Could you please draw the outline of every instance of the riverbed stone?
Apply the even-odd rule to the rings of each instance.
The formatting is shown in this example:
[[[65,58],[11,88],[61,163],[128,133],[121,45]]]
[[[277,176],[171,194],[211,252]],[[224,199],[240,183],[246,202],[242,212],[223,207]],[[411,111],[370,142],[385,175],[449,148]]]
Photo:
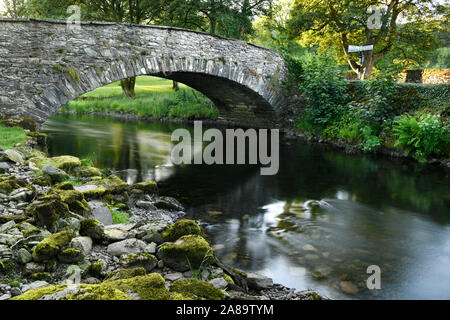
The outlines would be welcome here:
[[[0,162],[0,174],[1,174],[5,173],[9,171],[11,167],[8,163],[4,162]]]
[[[64,171],[53,166],[49,164],[46,164],[42,169],[43,173],[48,175],[50,177],[53,182],[60,182],[65,180],[68,178],[68,174]]]
[[[91,215],[92,213],[93,218],[101,222],[105,226],[114,224],[113,223],[113,219],[110,211],[107,205],[100,201],[89,201],[88,204],[91,210]]]
[[[32,261],[32,255],[24,248],[22,248],[17,251],[18,259],[22,264],[26,264]]]
[[[23,154],[18,151],[14,149],[9,149],[4,152],[7,158],[12,162],[19,164],[24,164],[24,158]]]
[[[79,236],[81,237],[76,237],[72,239],[70,243],[70,247],[75,248],[80,250],[84,256],[86,256],[91,252],[93,244],[93,242],[91,238],[86,236]]]
[[[115,256],[120,256],[124,254],[129,254],[141,252],[148,252],[148,245],[144,242],[140,240],[133,238],[132,239],[128,239],[110,244],[107,248],[107,252],[112,255]]]
[[[273,286],[273,280],[270,278],[266,276],[260,274],[252,273],[247,273],[247,281],[249,288],[251,288],[257,290],[262,290],[270,288]]]
[[[222,290],[226,288],[228,284],[226,280],[223,278],[215,278],[208,281],[211,284],[215,287]]]
[[[89,237],[93,239],[95,241],[101,241],[105,239],[104,225],[102,223],[95,219],[86,219],[81,221],[80,231],[80,235]]]

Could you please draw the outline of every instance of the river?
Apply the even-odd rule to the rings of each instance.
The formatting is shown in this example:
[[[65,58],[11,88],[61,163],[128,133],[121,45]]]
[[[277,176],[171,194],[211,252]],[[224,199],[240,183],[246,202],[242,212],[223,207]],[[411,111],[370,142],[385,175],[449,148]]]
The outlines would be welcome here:
[[[172,143],[170,137],[172,130],[183,127],[193,130],[191,125],[167,123],[126,122],[108,118],[80,115],[56,115],[44,124],[43,132],[48,133],[49,152],[53,156],[65,154],[92,158],[96,167],[110,169],[129,183],[150,180],[157,180],[162,194],[176,197],[185,205],[188,216],[202,222],[217,255],[226,263],[247,271],[259,272],[271,277],[278,283],[301,290],[312,287],[330,298],[345,299],[450,299],[450,176],[442,169],[407,161],[369,155],[348,155],[325,145],[314,145],[295,140],[282,141],[280,148],[280,169],[276,176],[261,176],[257,165],[189,165],[173,166],[170,161]],[[366,285],[367,269],[371,265],[379,266],[381,273],[381,289],[369,290]],[[311,200],[324,200],[328,205],[323,206],[311,205]]]

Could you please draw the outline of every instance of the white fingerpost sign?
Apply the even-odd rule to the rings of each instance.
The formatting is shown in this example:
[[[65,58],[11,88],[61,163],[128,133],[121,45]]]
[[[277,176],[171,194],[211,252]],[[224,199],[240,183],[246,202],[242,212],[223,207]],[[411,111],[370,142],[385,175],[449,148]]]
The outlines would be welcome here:
[[[373,50],[374,46],[373,45],[361,46],[357,46],[349,45],[348,50],[348,52],[357,52],[368,51]]]

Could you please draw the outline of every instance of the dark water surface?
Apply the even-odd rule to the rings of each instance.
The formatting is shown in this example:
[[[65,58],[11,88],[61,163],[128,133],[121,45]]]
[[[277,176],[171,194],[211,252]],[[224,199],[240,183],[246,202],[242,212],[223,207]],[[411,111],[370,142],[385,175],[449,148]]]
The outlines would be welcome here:
[[[442,169],[429,167],[407,161],[402,162],[380,157],[361,155],[349,156],[323,145],[312,145],[299,141],[284,141],[280,148],[280,170],[276,176],[261,176],[257,166],[186,165],[174,167],[170,161],[170,152],[173,144],[170,139],[171,131],[183,125],[119,121],[102,117],[57,115],[47,122],[44,129],[49,135],[49,151],[53,156],[66,154],[93,158],[96,166],[116,170],[121,177],[129,183],[152,179],[158,181],[163,194],[175,196],[185,205],[189,216],[206,223],[206,229],[216,252],[224,262],[243,269],[262,273],[274,278],[275,282],[299,289],[314,288],[333,298],[422,299],[450,299],[450,178]],[[381,267],[381,290],[370,290],[366,288],[367,268],[370,264]],[[312,205],[310,200],[324,200],[331,206]]]

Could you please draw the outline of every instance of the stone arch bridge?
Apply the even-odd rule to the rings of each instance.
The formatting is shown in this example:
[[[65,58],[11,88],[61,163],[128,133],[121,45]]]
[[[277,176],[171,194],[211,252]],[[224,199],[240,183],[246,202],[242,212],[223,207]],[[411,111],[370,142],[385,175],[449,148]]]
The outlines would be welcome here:
[[[285,91],[283,83],[287,76],[284,60],[278,52],[250,44],[205,33],[170,27],[137,25],[101,22],[82,22],[79,29],[69,28],[65,21],[47,21],[28,19],[0,19],[0,115],[16,115],[27,116],[42,124],[62,105],[94,89],[125,78],[142,75],[152,75],[178,81],[198,90],[211,99],[219,109],[220,119],[235,125],[250,127],[278,127],[284,111],[291,101]]]

